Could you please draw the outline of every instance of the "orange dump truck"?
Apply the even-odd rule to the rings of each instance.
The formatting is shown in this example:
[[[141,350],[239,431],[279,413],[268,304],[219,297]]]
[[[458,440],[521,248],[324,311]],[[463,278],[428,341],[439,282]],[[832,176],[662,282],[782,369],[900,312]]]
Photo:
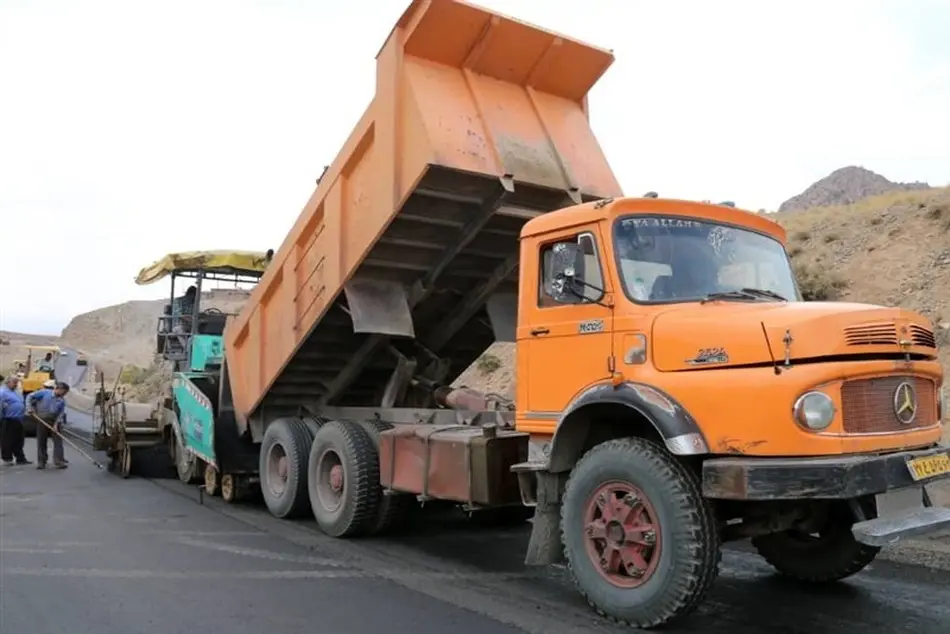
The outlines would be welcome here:
[[[406,10],[379,53],[376,96],[325,174],[240,314],[226,323],[220,385],[214,395],[214,444],[207,471],[232,483],[257,483],[275,517],[313,514],[322,530],[335,537],[380,533],[400,522],[419,500],[442,499],[472,510],[502,509],[534,516],[527,563],[548,564],[565,558],[581,593],[603,614],[642,628],[664,624],[694,609],[715,579],[723,541],[748,538],[778,571],[801,580],[830,581],[853,575],[872,561],[881,546],[905,535],[947,526],[950,510],[932,507],[927,488],[950,473],[947,448],[940,446],[943,379],[930,323],[916,313],[861,304],[802,302],[787,256],[783,228],[763,216],[720,205],[645,197],[625,198],[588,123],[587,93],[612,62],[611,53],[457,0],[419,0]],[[449,386],[494,341],[517,341],[517,399]]]

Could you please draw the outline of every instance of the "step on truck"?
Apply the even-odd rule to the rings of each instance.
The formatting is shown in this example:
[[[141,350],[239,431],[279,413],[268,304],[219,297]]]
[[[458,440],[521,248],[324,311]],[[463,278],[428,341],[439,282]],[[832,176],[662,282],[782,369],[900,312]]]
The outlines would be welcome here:
[[[526,562],[537,566],[565,560],[580,592],[600,614],[639,627],[661,626],[699,606],[717,573],[722,542],[749,538],[767,562],[789,577],[818,583],[846,578],[868,565],[885,543],[948,525],[950,510],[932,506],[929,487],[950,475],[948,448],[940,445],[943,379],[931,323],[911,311],[860,304],[802,302],[785,247],[785,231],[766,217],[723,205],[624,195],[589,125],[587,94],[612,62],[611,53],[457,0],[413,1],[377,55],[376,95],[318,185],[241,312],[226,322],[218,379],[198,385],[177,374],[175,397],[203,401],[209,415],[191,418],[184,445],[248,492],[258,484],[269,511],[280,519],[308,515],[331,537],[380,534],[396,526],[417,501],[438,499],[470,509],[534,509]],[[495,341],[517,342],[517,386],[514,400],[451,385]]]

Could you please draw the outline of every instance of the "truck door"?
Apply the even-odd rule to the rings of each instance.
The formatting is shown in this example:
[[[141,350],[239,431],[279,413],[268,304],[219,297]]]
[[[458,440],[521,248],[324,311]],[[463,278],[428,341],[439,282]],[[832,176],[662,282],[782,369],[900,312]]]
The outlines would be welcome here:
[[[538,249],[539,265],[538,283],[535,289],[524,288],[523,292],[533,294],[537,301],[523,303],[528,318],[519,329],[518,345],[527,347],[527,377],[518,377],[518,382],[525,381],[527,389],[527,404],[525,415],[536,420],[549,419],[553,422],[579,391],[593,383],[610,377],[609,362],[612,352],[612,309],[600,303],[608,293],[603,257],[597,227],[574,231],[542,243]],[[584,256],[576,259],[574,293],[558,292],[556,274],[558,252],[564,243],[577,244],[577,251]]]

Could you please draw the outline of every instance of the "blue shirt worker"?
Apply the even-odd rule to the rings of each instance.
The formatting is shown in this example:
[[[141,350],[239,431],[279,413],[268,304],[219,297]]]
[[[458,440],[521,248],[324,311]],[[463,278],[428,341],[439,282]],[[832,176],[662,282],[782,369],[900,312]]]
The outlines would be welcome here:
[[[22,395],[18,390],[20,379],[15,375],[9,375],[0,388],[0,458],[4,464],[11,465],[15,460],[18,465],[30,464],[24,454],[24,436],[23,419],[25,412],[25,405]]]
[[[52,389],[45,388],[27,395],[26,406],[27,414],[39,418],[44,424],[38,424],[36,433],[37,449],[37,469],[45,469],[48,460],[47,447],[47,440],[52,438],[53,446],[53,461],[56,469],[65,469],[68,464],[64,456],[63,440],[60,434],[65,417],[65,395],[70,389],[68,384],[60,381]]]

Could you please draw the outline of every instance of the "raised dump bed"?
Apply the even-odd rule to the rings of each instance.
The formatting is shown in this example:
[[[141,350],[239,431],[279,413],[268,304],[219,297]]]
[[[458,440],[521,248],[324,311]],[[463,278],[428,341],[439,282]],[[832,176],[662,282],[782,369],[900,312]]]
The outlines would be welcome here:
[[[619,195],[621,190],[589,126],[586,95],[613,60],[611,53],[456,0],[413,1],[377,56],[377,94],[299,216],[244,310],[225,330],[227,361],[239,426],[251,420],[255,439],[268,419],[308,407],[314,411],[325,405],[428,406],[429,391],[403,390],[389,383],[402,353],[415,360],[414,373],[440,383],[450,382],[496,340],[513,340],[520,228],[529,218],[579,202]]]

